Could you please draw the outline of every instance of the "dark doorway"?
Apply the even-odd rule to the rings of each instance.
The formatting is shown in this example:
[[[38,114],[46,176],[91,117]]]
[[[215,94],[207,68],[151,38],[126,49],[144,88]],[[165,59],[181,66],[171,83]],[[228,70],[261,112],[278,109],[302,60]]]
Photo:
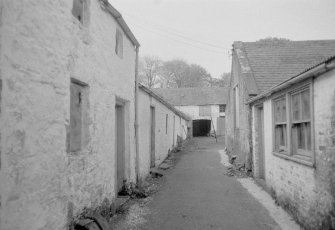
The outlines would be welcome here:
[[[124,107],[123,105],[119,105],[117,104],[115,108],[115,112],[116,120],[115,118],[116,125],[115,123],[116,129],[116,157],[117,167],[116,172],[117,182],[116,180],[117,186],[117,192],[119,192],[122,188],[124,179],[125,179],[125,158],[124,154],[125,142],[125,134],[124,113]]]
[[[150,163],[150,167],[152,168],[155,167],[155,108],[151,106],[150,108],[151,114],[150,112],[151,120],[151,125],[150,130],[151,136],[150,140],[151,146]]]
[[[200,120],[193,120],[193,136],[208,136],[210,134],[211,126],[211,122],[210,120],[202,119]]]
[[[265,179],[265,173],[264,146],[264,112],[263,107],[258,107],[256,111],[257,111],[257,120],[258,124],[256,127],[258,146],[258,162],[259,178],[261,179]]]

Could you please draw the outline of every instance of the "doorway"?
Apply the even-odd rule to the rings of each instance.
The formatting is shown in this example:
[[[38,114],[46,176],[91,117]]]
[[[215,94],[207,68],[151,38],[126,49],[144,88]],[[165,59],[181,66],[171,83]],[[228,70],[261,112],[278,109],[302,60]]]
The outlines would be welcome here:
[[[199,119],[201,120],[193,120],[193,125],[192,123],[193,129],[193,135],[194,137],[199,136],[208,136],[210,134],[211,126],[211,120],[203,119]]]
[[[264,142],[264,113],[263,106],[258,106],[256,112],[257,110],[257,121],[256,130],[257,134],[256,138],[258,154],[258,174],[260,179],[265,179],[265,169]]]
[[[150,166],[151,168],[155,167],[155,109],[152,105],[150,108],[150,147],[151,145],[150,152]]]
[[[175,115],[173,118],[173,146],[175,146]]]
[[[218,117],[217,120],[217,130],[216,132],[217,136],[223,136],[225,133],[225,117]]]
[[[115,117],[116,136],[115,134],[116,140],[116,160],[117,164],[116,171],[116,177],[117,179],[116,184],[117,192],[121,192],[125,178],[125,118],[124,105],[118,104],[115,107]]]

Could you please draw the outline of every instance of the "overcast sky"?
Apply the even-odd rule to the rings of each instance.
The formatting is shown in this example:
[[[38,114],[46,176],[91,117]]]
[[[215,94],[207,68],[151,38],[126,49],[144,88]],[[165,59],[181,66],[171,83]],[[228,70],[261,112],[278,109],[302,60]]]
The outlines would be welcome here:
[[[222,72],[230,72],[231,66],[230,50],[234,41],[253,41],[270,36],[275,37],[287,38],[294,40],[335,39],[335,0],[108,0],[121,13],[141,45],[140,50],[140,56],[148,55],[157,56],[165,60],[180,58],[190,63],[195,63],[204,67],[214,77],[219,77]]]

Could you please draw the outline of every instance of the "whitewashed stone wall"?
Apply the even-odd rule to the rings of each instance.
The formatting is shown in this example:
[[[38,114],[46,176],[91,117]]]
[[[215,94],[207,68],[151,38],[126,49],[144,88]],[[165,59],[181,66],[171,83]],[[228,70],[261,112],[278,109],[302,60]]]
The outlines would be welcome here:
[[[123,33],[123,59],[115,55],[115,31],[119,26],[110,14],[102,9],[98,0],[90,0],[88,6],[88,21],[83,25],[71,15],[73,1],[35,0],[3,0],[1,13],[1,76],[3,84],[1,107],[1,164],[0,175],[1,215],[0,230],[43,229],[67,229],[67,222],[74,216],[81,212],[84,207],[97,207],[103,202],[112,202],[115,196],[115,103],[116,97],[126,100],[126,145],[127,179],[135,180],[134,101],[135,48]],[[76,154],[66,153],[66,138],[69,127],[70,89],[70,78],[75,78],[89,85],[89,142],[84,150]]]
[[[329,229],[334,228],[335,194],[335,134],[335,69],[316,78],[313,85],[314,89],[314,125],[315,131],[313,135],[315,142],[315,167],[305,165],[278,157],[273,154],[272,110],[271,99],[264,102],[264,110],[265,176],[265,180],[267,185],[276,196],[280,204],[287,208],[294,216],[301,223],[308,229]],[[253,152],[254,165],[257,177],[258,159],[257,152]],[[255,128],[253,127],[253,141],[254,151],[257,143],[255,143]],[[251,124],[255,123],[254,116]]]
[[[150,108],[152,105],[155,109],[155,165],[157,166],[167,157],[168,153],[172,149],[177,146],[177,136],[181,136],[184,141],[187,137],[185,130],[187,133],[187,129],[188,121],[176,114],[171,110],[163,104],[153,97],[146,92],[140,89],[139,92],[139,150],[140,162],[139,166],[140,170],[140,178],[143,179],[148,175],[150,168],[150,155],[151,151],[150,140],[151,136],[150,123],[151,125],[150,116]],[[173,120],[175,116],[175,128],[174,139],[173,136]],[[168,115],[168,120],[167,133],[166,131],[166,115]]]

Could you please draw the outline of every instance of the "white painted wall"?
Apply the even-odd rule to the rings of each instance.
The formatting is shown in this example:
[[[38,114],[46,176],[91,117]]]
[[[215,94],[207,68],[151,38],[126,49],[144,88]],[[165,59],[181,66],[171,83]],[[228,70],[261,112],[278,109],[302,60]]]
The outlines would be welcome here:
[[[140,162],[139,166],[140,172],[140,178],[143,179],[147,176],[150,170],[150,140],[151,136],[150,123],[150,108],[152,105],[155,109],[155,165],[158,166],[167,156],[169,151],[173,149],[173,147],[177,146],[177,135],[181,136],[184,141],[187,137],[184,131],[184,128],[187,133],[187,121],[176,114],[171,110],[163,104],[151,96],[146,92],[141,89],[139,91],[139,150]],[[175,117],[175,137],[173,143],[173,117]],[[166,114],[168,115],[168,119],[167,134],[166,132]]]
[[[5,230],[67,229],[67,221],[82,211],[84,207],[93,208],[100,205],[103,201],[112,202],[115,196],[115,101],[117,96],[127,101],[126,132],[126,176],[131,181],[135,180],[134,100],[135,48],[123,33],[123,59],[119,58],[114,52],[115,42],[115,32],[118,25],[110,14],[101,8],[99,1],[89,0],[89,21],[87,26],[83,26],[71,14],[72,0],[19,1],[3,0],[2,4],[1,29],[1,74],[3,85],[1,108],[1,165],[0,174],[1,214],[0,229]],[[89,85],[89,132],[90,140],[85,149],[78,154],[66,153],[67,131],[69,127],[70,89],[70,77],[83,81]]]
[[[315,144],[314,155],[315,153],[315,167],[308,166],[289,160],[284,159],[273,155],[272,109],[271,100],[265,100],[264,105],[265,168],[265,176],[266,184],[276,192],[276,195],[283,205],[289,202],[289,204],[296,208],[298,218],[312,229],[319,229],[322,222],[326,220],[333,208],[331,204],[334,202],[334,185],[335,177],[334,170],[335,158],[334,154],[335,150],[335,143],[333,135],[335,128],[335,69],[316,78],[313,85],[314,89],[314,125],[315,131],[312,135],[314,136]],[[255,176],[258,176],[257,168],[258,166],[258,152],[253,152]],[[253,127],[253,149],[256,150],[255,127]],[[252,124],[255,125],[255,116],[253,116]],[[256,109],[253,106],[253,115]]]
[[[205,119],[206,119],[210,120],[211,118],[210,116],[199,116],[199,106],[173,106],[177,109],[181,111],[192,118],[192,120]],[[219,105],[210,105],[211,109],[212,118],[215,130],[217,130],[217,118],[221,116],[225,116],[225,113],[220,113],[219,109]],[[211,134],[213,131],[213,126],[211,126]]]

